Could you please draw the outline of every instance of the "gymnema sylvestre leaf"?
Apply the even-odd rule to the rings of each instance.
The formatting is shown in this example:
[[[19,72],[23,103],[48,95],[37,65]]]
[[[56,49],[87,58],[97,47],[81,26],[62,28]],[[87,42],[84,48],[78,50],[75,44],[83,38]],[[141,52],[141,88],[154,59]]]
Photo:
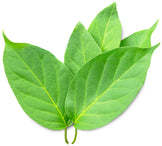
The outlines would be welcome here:
[[[88,130],[99,128],[107,124],[123,113],[134,99],[144,84],[147,73],[150,63],[152,54],[159,44],[151,47],[151,36],[157,25],[158,21],[150,28],[148,29],[136,32],[122,40],[121,39],[121,32],[122,30],[116,7],[116,3],[115,2],[101,11],[95,18],[89,26],[88,30],[79,22],[74,29],[70,37],[66,50],[64,60],[64,64],[48,51],[36,46],[25,43],[15,43],[9,40],[3,32],[5,47],[3,61],[6,75],[9,83],[19,103],[27,115],[42,126],[54,130],[58,130],[65,129],[65,141],[68,145],[67,134],[67,128],[74,123],[75,131],[75,135],[72,144],[75,143],[77,136],[77,129]]]
[[[116,3],[113,3],[113,4],[101,11],[92,22],[88,30],[91,34],[103,52],[111,50],[116,48],[120,46],[121,36],[121,29],[122,31],[121,25],[116,8]]]
[[[80,22],[79,22],[76,26],[69,40],[65,54],[65,65],[67,65],[74,75],[84,64],[85,64],[90,60],[100,54],[101,54],[101,51],[99,47],[95,41],[92,37],[91,35]]]
[[[158,21],[149,29],[148,29],[137,32],[134,33],[121,41],[121,43],[120,47],[127,46],[132,46],[145,48],[146,47],[151,47],[151,36],[157,25]]]
[[[129,105],[136,96],[143,85],[145,80],[146,75],[150,62],[151,56],[155,48],[157,48],[159,44],[151,48],[144,49],[133,47],[129,47],[119,48],[105,53],[98,56],[89,62],[83,67],[79,71],[75,76],[72,81],[69,88],[66,100],[66,111],[68,115],[73,121],[74,125],[77,129],[88,130],[95,129],[105,125],[110,122],[122,113]]]
[[[34,120],[38,123],[47,128],[55,130],[58,130],[66,128],[72,124],[68,118],[65,113],[64,103],[67,92],[68,87],[70,82],[72,78],[72,74],[64,64],[57,60],[55,56],[54,56],[49,52],[45,50],[35,46],[29,44],[21,43],[14,43],[7,39],[4,33],[5,45],[5,49],[3,59],[5,70],[6,75],[8,79],[10,85],[13,91],[16,96],[19,103],[25,112]]]

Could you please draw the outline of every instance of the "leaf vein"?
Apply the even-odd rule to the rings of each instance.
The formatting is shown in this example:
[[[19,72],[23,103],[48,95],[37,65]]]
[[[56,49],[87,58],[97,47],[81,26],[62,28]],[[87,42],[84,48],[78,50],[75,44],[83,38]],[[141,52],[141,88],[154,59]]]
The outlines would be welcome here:
[[[83,112],[76,118],[75,123],[79,120],[82,115],[84,115],[85,112],[94,104],[107,92],[110,88],[112,88],[113,85],[118,81],[130,70],[131,70],[136,63],[135,63],[129,67],[127,71],[126,71],[117,79],[116,80],[116,81],[112,83],[109,87],[98,96],[84,111],[83,109]],[[142,58],[145,56],[141,57],[138,61],[142,59]]]

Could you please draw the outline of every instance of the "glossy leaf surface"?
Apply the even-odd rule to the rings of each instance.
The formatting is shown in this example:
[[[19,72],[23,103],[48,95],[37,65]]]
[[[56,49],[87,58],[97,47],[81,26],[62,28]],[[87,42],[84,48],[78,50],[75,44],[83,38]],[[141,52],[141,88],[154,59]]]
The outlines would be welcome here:
[[[75,128],[80,129],[86,130],[95,129],[103,126],[110,122],[122,113],[129,106],[132,101],[136,96],[140,90],[144,83],[146,75],[150,62],[151,56],[154,50],[158,45],[147,49],[143,49],[135,47],[131,47],[119,48],[105,53],[98,56],[93,59],[80,69],[73,79],[70,85],[67,96],[66,101],[66,111],[68,116],[73,120]]]
[[[4,34],[5,44],[5,49],[3,58],[5,71],[7,77],[10,85],[19,103],[25,112],[35,121],[41,125],[45,127],[50,129],[57,130],[63,129],[70,125],[71,123],[65,114],[65,110],[64,105],[66,95],[69,84],[72,78],[72,74],[64,64],[59,61],[49,52],[45,50],[35,46],[29,44],[21,43],[14,43],[8,40]]]
[[[74,74],[85,64],[90,60],[101,53],[101,51],[99,47],[95,41],[92,37],[91,35],[80,22],[76,25],[76,26],[69,40],[65,54],[64,62],[69,68],[72,72]]]
[[[121,36],[121,25],[116,8],[116,3],[113,3],[113,4],[101,11],[92,22],[88,30],[91,34],[103,52],[111,50],[119,47],[120,46]]]
[[[158,23],[158,20],[151,28],[144,30],[136,32],[122,40],[121,43],[120,47],[121,45],[121,47],[128,46],[142,47],[143,48],[147,47],[151,47],[151,36],[156,27]]]

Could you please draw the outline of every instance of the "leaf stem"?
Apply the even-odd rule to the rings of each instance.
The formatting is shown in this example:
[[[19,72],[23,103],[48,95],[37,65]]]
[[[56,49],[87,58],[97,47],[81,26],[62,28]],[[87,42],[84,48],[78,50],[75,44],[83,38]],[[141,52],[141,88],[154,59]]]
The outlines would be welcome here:
[[[65,141],[68,145],[69,143],[67,139],[67,126],[65,129]]]
[[[75,134],[73,142],[70,144],[74,144],[76,140],[77,136],[77,128],[75,128]]]

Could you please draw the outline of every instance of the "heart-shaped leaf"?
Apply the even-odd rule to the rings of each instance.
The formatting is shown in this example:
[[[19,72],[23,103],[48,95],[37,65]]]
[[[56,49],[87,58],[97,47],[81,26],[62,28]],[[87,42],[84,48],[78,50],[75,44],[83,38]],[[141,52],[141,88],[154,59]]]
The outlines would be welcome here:
[[[95,41],[92,37],[91,35],[80,22],[76,25],[76,26],[69,40],[65,54],[64,62],[69,68],[72,72],[74,74],[85,64],[90,60],[101,53],[101,51],[99,47]]]
[[[78,129],[88,130],[98,128],[110,122],[122,113],[129,106],[132,101],[136,96],[140,90],[144,83],[147,72],[150,62],[151,56],[155,48],[157,48],[159,44],[151,48],[145,49],[134,47],[130,47],[120,48],[107,52],[96,57],[82,67],[74,77],[70,85],[67,96],[65,104],[66,111],[69,117],[74,123],[74,127]]]
[[[41,125],[49,129],[58,130],[66,128],[72,124],[69,120],[65,113],[64,103],[67,92],[68,87],[70,82],[72,78],[72,74],[64,64],[57,60],[55,56],[54,56],[49,52],[45,50],[35,46],[29,44],[21,43],[14,43],[8,40],[4,33],[5,43],[5,49],[3,58],[5,71],[7,77],[10,85],[19,103],[25,112],[35,121]]]
[[[151,36],[156,27],[158,23],[158,21],[156,21],[156,23],[149,29],[144,30],[136,32],[122,40],[121,43],[120,47],[121,45],[121,47],[128,46],[132,46],[144,48],[151,47]]]
[[[103,52],[111,50],[116,48],[120,46],[121,36],[121,29],[122,31],[121,25],[116,8],[116,3],[113,3],[113,4],[101,11],[92,22],[88,30],[91,34]]]

